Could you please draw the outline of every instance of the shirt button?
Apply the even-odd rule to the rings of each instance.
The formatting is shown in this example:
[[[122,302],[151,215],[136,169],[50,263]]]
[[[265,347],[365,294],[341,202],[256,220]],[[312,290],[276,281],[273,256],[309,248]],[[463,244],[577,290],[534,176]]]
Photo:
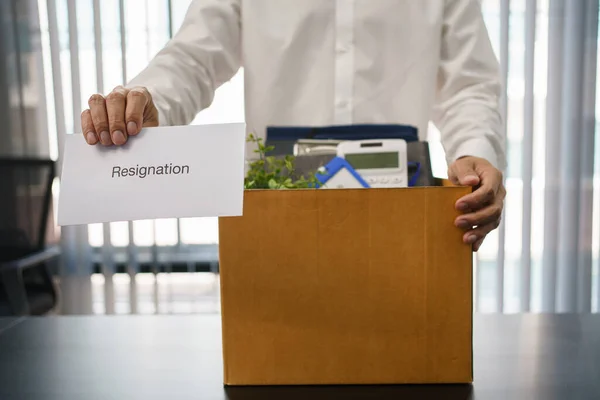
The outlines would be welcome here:
[[[337,44],[336,49],[337,53],[340,54],[341,54],[345,53],[349,51],[349,45],[347,44]]]
[[[344,99],[339,99],[337,102],[338,107],[341,108],[346,108],[348,104],[348,101]]]

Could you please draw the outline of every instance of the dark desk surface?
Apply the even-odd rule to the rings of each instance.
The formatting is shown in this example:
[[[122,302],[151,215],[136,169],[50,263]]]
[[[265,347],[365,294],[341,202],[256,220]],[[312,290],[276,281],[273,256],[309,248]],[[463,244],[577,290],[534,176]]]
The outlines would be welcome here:
[[[0,320],[0,400],[38,400],[131,400],[144,399],[177,400],[200,399],[204,400],[337,399],[535,400],[539,399],[600,400],[600,316],[550,315],[503,316],[475,315],[475,381],[474,385],[429,386],[230,388],[223,389],[219,316],[206,316],[171,316],[55,317],[14,320]]]
[[[0,318],[0,334],[1,336],[2,332],[9,329],[16,324],[22,322],[17,318]]]

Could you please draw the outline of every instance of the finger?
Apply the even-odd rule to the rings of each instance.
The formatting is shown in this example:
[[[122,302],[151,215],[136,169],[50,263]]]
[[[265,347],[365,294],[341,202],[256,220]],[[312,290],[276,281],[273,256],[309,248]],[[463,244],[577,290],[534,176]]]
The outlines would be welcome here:
[[[472,158],[467,157],[456,160],[452,165],[450,180],[456,182],[461,185],[468,186],[477,186],[480,182],[479,174],[476,172],[474,163]]]
[[[448,171],[448,178],[453,185],[459,186],[460,184],[458,177],[454,171],[451,167]]]
[[[93,94],[88,101],[88,104],[90,108],[90,112],[95,131],[101,144],[108,146],[113,144],[110,136],[108,118],[106,108],[106,102],[103,96],[97,94]]]
[[[492,203],[496,199],[504,199],[506,193],[502,183],[503,182],[501,172],[492,167],[491,167],[480,172],[481,180],[481,186],[471,193],[458,200],[456,205],[457,209],[464,212],[477,210]]]
[[[144,122],[144,111],[150,100],[147,92],[145,89],[135,88],[129,91],[127,95],[125,117],[127,124],[127,133],[130,135],[136,135],[139,133]]]
[[[476,252],[478,251],[483,243],[485,238],[482,238],[475,242],[475,244],[473,246],[473,251]]]
[[[480,246],[483,241],[488,234],[499,226],[500,222],[500,218],[494,221],[477,227],[464,234],[463,240],[466,244],[470,244],[474,246],[478,245]]]
[[[492,185],[485,182],[483,185],[471,193],[461,198],[457,203],[457,208],[461,211],[465,212],[470,211],[475,211],[480,209],[493,202],[496,197],[496,191]]]
[[[127,134],[125,120],[125,116],[127,89],[120,87],[116,87],[106,98],[106,107],[108,116],[110,135],[111,133],[112,142],[117,145],[122,145],[126,143],[127,139]]]
[[[98,141],[98,138],[94,128],[94,125],[92,119],[90,110],[87,109],[82,112],[81,117],[81,122],[82,130],[84,134],[84,137],[87,143],[91,145],[95,145]]]
[[[503,203],[502,201],[498,201],[479,210],[475,212],[459,216],[456,220],[455,223],[456,226],[462,229],[468,229],[474,226],[478,226],[486,224],[497,220],[501,218]]]

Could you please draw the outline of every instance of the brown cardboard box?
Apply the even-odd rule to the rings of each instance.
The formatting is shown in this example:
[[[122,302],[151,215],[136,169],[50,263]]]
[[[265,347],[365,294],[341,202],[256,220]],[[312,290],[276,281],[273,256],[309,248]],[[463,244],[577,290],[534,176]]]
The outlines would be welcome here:
[[[472,250],[462,242],[462,232],[454,226],[456,200],[471,190],[463,187],[430,187],[402,189],[286,190],[245,191],[243,216],[219,218],[224,381],[225,385],[454,383],[472,382]]]

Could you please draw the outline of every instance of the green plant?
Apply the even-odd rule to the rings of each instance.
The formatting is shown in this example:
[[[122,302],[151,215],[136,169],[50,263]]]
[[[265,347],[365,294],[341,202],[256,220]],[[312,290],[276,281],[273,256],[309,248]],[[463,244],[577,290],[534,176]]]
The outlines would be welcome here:
[[[316,187],[317,180],[314,174],[310,174],[308,177],[300,176],[295,179],[295,157],[290,155],[283,157],[278,157],[267,155],[274,150],[274,146],[266,146],[262,139],[251,133],[246,141],[256,143],[257,147],[254,152],[258,154],[258,159],[249,163],[249,170],[245,179],[244,185],[245,189],[283,189],[312,188]]]

